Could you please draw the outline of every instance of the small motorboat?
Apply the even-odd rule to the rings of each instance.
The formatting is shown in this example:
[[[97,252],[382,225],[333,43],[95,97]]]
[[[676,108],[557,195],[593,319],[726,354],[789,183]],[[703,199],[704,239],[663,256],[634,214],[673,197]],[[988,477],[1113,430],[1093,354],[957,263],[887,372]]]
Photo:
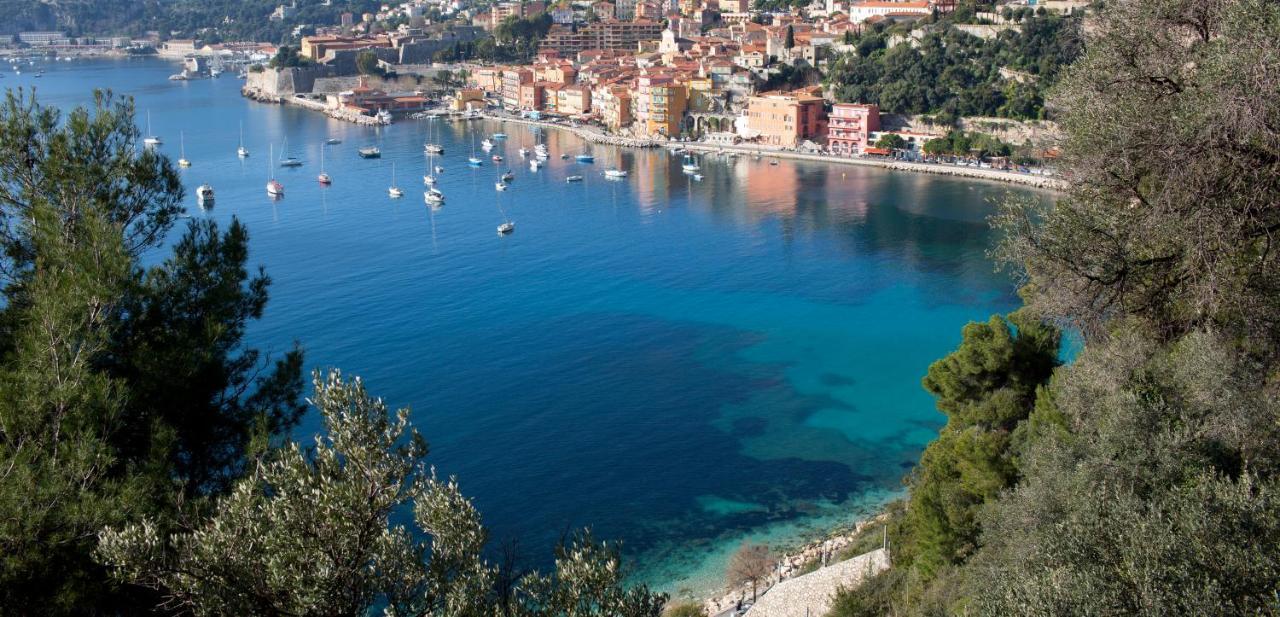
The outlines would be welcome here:
[[[770,165],[773,166],[777,166],[779,165],[779,161],[775,159],[770,161]]]
[[[566,178],[566,182],[578,182],[583,181],[584,177],[580,175],[572,175],[567,177]]]
[[[571,157],[566,153],[562,153],[560,157],[563,160],[569,159]]]
[[[444,203],[445,199],[444,193],[434,187],[424,193],[424,199],[426,203],[433,205],[440,205]]]
[[[470,157],[468,160],[468,164],[473,167],[477,167],[482,166],[483,162],[481,159],[474,157]]]
[[[537,171],[541,168],[542,164],[540,160],[534,159],[536,160],[531,160],[529,166],[532,171]]]
[[[495,189],[499,191],[504,191],[508,189],[508,185],[504,182],[499,181],[495,183]]]
[[[444,154],[444,147],[439,144],[428,143],[424,145],[424,151],[429,154]]]
[[[497,132],[499,133],[493,133],[492,138],[496,140],[501,139],[505,139],[508,137],[506,133]]]
[[[434,169],[435,173],[440,174],[444,172],[445,170],[443,166],[436,166]]]
[[[213,205],[214,200],[214,190],[209,184],[202,184],[196,189],[196,193],[198,205],[202,208]]]
[[[700,171],[700,167],[695,158],[691,155],[686,155],[682,163],[682,170],[686,172],[695,172]]]
[[[295,157],[287,157],[280,160],[280,167],[299,167],[303,165],[303,162],[299,159]]]
[[[490,158],[495,162],[501,162],[504,160],[502,156],[498,155],[494,155]]]
[[[370,146],[368,147],[360,148],[358,151],[360,157],[368,159],[381,157],[381,152],[379,148],[375,146]]]
[[[502,174],[500,178],[502,182],[510,182],[514,180],[514,175],[511,170],[507,170]]]
[[[284,195],[284,188],[281,183],[273,179],[268,181],[266,188],[268,195],[275,197],[280,197]]]
[[[240,158],[247,158],[250,154],[248,149],[244,146],[240,146],[237,150],[237,156]]]
[[[619,169],[609,169],[604,172],[604,175],[609,178],[621,179],[627,177],[628,173],[627,171]]]
[[[528,149],[522,147],[518,151],[519,156],[523,158],[528,156],[530,152],[529,151]]]
[[[481,143],[481,147],[485,150],[491,150],[495,144],[491,140],[486,138]]]
[[[696,181],[702,181],[704,177],[702,174],[698,173],[693,173],[692,178]]]
[[[341,144],[342,140],[338,138],[330,138],[325,141],[326,145],[334,145]]]
[[[578,162],[587,163],[591,163],[595,161],[593,155],[587,154],[581,154],[574,157]]]
[[[514,222],[508,221],[501,224],[497,227],[497,233],[501,235],[511,234],[515,229]]]

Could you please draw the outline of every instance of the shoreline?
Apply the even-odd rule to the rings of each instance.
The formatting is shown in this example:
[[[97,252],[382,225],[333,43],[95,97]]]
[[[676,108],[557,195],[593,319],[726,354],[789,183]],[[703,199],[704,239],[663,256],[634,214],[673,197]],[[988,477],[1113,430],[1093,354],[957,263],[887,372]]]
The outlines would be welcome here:
[[[850,527],[848,522],[828,529],[820,538],[789,546],[776,559],[774,571],[770,576],[756,584],[757,598],[764,597],[775,585],[813,571],[805,569],[810,563],[817,562],[820,568],[840,562],[822,560],[829,559],[853,543],[867,527],[887,522],[891,514],[882,507],[877,514],[854,521]],[[716,616],[733,609],[751,597],[751,584],[745,584],[719,591],[707,597],[695,599],[703,608],[707,615]]]
[[[713,153],[720,152],[831,164],[869,166],[895,171],[903,171],[1016,184],[1046,190],[1061,191],[1065,189],[1065,183],[1056,177],[988,169],[903,161],[814,154],[749,146],[712,144],[701,142],[671,142],[648,139],[638,139],[605,134],[582,127],[574,127],[545,121],[511,117],[482,112],[482,118],[496,121],[559,129],[569,132],[589,142],[625,147],[652,148],[675,146],[688,150]]]

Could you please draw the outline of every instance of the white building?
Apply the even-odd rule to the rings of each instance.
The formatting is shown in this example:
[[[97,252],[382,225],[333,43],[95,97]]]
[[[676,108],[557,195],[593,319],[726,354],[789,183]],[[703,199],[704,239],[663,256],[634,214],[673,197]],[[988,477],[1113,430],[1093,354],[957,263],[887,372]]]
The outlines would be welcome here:
[[[851,23],[861,23],[872,17],[897,14],[902,15],[918,15],[927,16],[933,12],[929,2],[924,0],[899,2],[879,0],[849,1],[845,11]],[[839,0],[826,0],[828,15],[844,8]]]

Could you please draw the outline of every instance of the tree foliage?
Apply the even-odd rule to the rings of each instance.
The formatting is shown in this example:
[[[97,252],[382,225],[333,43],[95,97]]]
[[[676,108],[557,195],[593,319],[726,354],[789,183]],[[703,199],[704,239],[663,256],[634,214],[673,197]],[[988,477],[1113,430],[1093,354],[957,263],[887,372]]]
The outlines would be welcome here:
[[[172,164],[159,153],[141,148],[131,102],[99,92],[92,109],[77,109],[64,116],[20,94],[9,93],[0,113],[0,242],[5,286],[0,311],[0,491],[0,549],[6,566],[0,569],[0,606],[32,607],[32,612],[77,612],[90,605],[105,611],[139,612],[154,604],[148,595],[112,584],[90,556],[97,528],[146,515],[170,521],[180,502],[197,504],[238,474],[246,455],[291,428],[298,414],[300,352],[291,353],[273,362],[241,343],[247,322],[260,316],[267,299],[268,278],[247,272],[247,234],[235,221],[224,234],[212,222],[195,223],[172,245],[171,256],[149,269],[141,266],[141,254],[158,250],[182,210],[182,191]]]
[[[767,579],[776,569],[776,559],[766,545],[752,544],[744,541],[731,557],[726,574],[728,583],[732,586],[737,586],[747,584],[751,584],[753,600],[756,596],[757,585]]]
[[[1014,483],[1018,476],[1017,451],[1021,434],[1016,429],[1033,411],[1037,389],[1047,382],[1057,363],[1060,335],[1056,328],[1042,323],[1025,309],[1004,317],[994,316],[986,323],[971,323],[963,329],[963,340],[958,349],[932,365],[922,384],[935,397],[937,406],[948,418],[939,438],[927,447],[911,479],[911,496],[907,524],[912,539],[901,549],[900,563],[909,563],[927,578],[946,565],[960,563],[976,549],[980,530],[977,513],[983,503]]]
[[[1219,2],[1165,0],[1155,3],[1110,2],[1082,60],[1068,70],[1058,94],[1067,138],[1061,167],[1073,181],[1068,195],[1048,211],[1023,202],[1011,202],[999,222],[1008,233],[1001,256],[1031,276],[1032,300],[1094,333],[1114,315],[1137,314],[1159,325],[1170,338],[1199,327],[1225,328],[1251,336],[1260,353],[1274,354],[1280,344],[1280,258],[1271,244],[1280,224],[1280,130],[1280,76],[1277,72],[1280,8],[1274,3],[1239,0]]]
[[[309,449],[294,443],[263,461],[218,502],[214,515],[196,524],[192,531],[167,534],[152,520],[104,531],[99,556],[124,578],[162,590],[173,605],[200,615],[278,614],[364,616],[373,606],[385,606],[394,615],[494,615],[504,605],[508,614],[524,616],[561,615],[640,617],[659,615],[666,598],[643,587],[623,588],[617,551],[584,535],[576,535],[559,550],[553,575],[529,574],[516,585],[510,597],[498,598],[494,585],[498,570],[481,557],[487,535],[477,512],[453,479],[440,480],[426,463],[426,443],[410,424],[407,408],[390,415],[383,401],[370,396],[359,379],[344,381],[335,370],[322,379],[317,372],[313,402],[326,428]],[[392,522],[393,513],[410,507],[420,535]]]
[[[905,114],[933,114],[952,119],[967,116],[999,116],[1026,120],[1045,117],[1043,94],[1056,80],[1061,69],[1079,55],[1079,18],[1048,16],[1025,20],[1019,30],[1003,32],[992,40],[983,40],[952,27],[955,17],[942,20],[921,36],[918,46],[905,43],[886,48],[888,35],[883,27],[868,28],[854,41],[855,51],[834,62],[826,81],[840,102],[876,103],[886,112]],[[1010,69],[1030,76],[1024,81],[1005,79],[1000,69]]]
[[[950,420],[913,475],[910,513],[896,535],[895,573],[849,597],[850,606],[874,606],[898,614],[1056,615],[1275,614],[1280,583],[1280,504],[1275,500],[1280,457],[1280,408],[1275,389],[1280,310],[1272,236],[1279,227],[1280,183],[1280,5],[1260,0],[1116,0],[1107,2],[1090,30],[1084,57],[1066,71],[1054,96],[1066,135],[1062,160],[1067,189],[1051,208],[1013,199],[995,221],[1004,233],[999,255],[1027,275],[1024,297],[1036,315],[1075,327],[1085,347],[1072,364],[1056,369],[1048,384],[1035,390],[998,353],[953,354],[925,380]],[[952,428],[955,420],[982,422],[980,431],[962,440]],[[1004,394],[974,397],[998,384],[1016,384],[1017,397]],[[1002,338],[985,332],[975,352]],[[978,437],[1008,439],[993,445]],[[921,574],[933,562],[932,578]]]

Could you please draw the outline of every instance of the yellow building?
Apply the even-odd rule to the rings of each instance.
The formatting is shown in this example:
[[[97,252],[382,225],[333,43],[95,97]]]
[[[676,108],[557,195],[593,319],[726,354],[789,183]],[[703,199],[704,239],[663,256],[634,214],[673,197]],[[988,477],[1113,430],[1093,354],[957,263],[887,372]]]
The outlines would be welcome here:
[[[451,104],[452,109],[459,111],[465,111],[474,109],[481,110],[486,107],[486,103],[483,90],[476,88],[466,88],[458,90]]]
[[[650,84],[648,90],[648,108],[647,131],[650,136],[674,137],[680,134],[680,128],[687,105],[687,88],[683,85],[672,81],[667,83]]]

